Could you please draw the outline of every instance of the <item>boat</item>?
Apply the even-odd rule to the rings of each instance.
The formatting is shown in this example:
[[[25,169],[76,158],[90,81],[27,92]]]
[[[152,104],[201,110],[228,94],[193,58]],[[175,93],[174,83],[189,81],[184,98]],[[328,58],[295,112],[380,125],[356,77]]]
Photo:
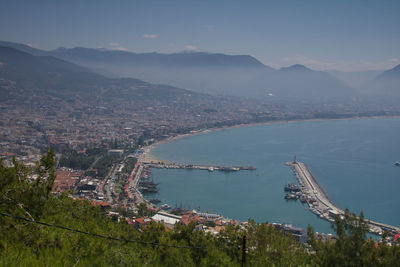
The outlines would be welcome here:
[[[224,167],[217,169],[220,171],[226,172],[230,172],[239,171],[240,169],[236,167]]]
[[[155,187],[160,183],[155,183],[152,181],[139,181],[139,186],[154,187]]]
[[[294,194],[289,193],[285,195],[285,199],[288,200],[297,200],[299,197],[298,196]]]
[[[287,183],[289,184],[285,185],[284,190],[286,192],[297,192],[301,190],[299,186],[293,183]]]
[[[161,204],[161,209],[167,210],[171,208],[171,206],[167,204],[163,204],[162,206]]]
[[[176,208],[172,210],[171,213],[177,215],[181,215],[186,211],[182,208]]]
[[[155,203],[159,203],[162,201],[159,199],[150,199],[149,202],[155,204]]]
[[[156,193],[159,191],[155,188],[151,188],[143,187],[144,188],[139,188],[139,189],[143,194],[147,194]]]
[[[393,164],[396,166],[400,166],[400,162],[398,161]]]

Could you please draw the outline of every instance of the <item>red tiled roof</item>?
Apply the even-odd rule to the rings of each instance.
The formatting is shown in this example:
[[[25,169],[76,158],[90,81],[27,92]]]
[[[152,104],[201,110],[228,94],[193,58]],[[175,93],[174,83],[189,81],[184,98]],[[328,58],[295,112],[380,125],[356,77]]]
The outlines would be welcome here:
[[[142,217],[140,218],[136,218],[134,219],[137,223],[142,224],[147,224],[151,222],[152,220],[150,218],[146,217]]]
[[[98,206],[103,207],[111,207],[111,204],[107,202],[102,201],[98,201],[92,200],[91,204],[96,207]]]

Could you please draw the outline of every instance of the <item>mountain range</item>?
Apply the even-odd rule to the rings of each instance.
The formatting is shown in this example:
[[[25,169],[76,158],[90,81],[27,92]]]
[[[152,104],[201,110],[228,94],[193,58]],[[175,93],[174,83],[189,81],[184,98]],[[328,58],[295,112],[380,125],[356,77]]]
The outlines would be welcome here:
[[[262,63],[253,57],[246,55],[227,55],[218,53],[186,52],[170,54],[152,53],[137,53],[122,51],[78,47],[69,49],[63,48],[47,51],[38,49],[22,44],[7,42],[0,42],[0,45],[10,47],[38,56],[49,56],[79,65],[91,71],[110,77],[129,77],[157,84],[165,84],[198,92],[217,95],[232,95],[250,98],[264,99],[298,99],[304,101],[341,101],[358,97],[362,94],[373,95],[385,95],[400,96],[399,79],[399,65],[391,70],[386,71],[375,77],[379,72],[356,73],[352,74],[335,71],[326,72],[313,70],[298,64],[283,68],[277,70]],[[356,90],[341,79],[343,78],[358,89]],[[354,86],[357,80],[359,81],[358,86]]]
[[[198,98],[207,98],[211,100],[211,96],[199,94],[187,90],[165,85],[161,85],[151,84],[137,79],[129,78],[109,78],[93,72],[87,68],[50,56],[36,56],[10,47],[0,46],[0,89],[1,101],[8,101],[18,99],[23,100],[33,96],[41,97],[46,96],[58,97],[56,99],[73,99],[77,98],[88,103],[118,102],[118,99],[124,102],[129,101],[135,101],[135,103],[146,101],[156,103],[160,105],[184,99],[189,99],[194,102]]]

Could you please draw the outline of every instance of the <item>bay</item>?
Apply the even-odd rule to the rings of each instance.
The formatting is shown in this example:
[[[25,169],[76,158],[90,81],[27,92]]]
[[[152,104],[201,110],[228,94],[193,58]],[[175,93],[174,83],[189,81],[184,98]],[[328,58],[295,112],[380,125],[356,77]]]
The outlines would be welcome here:
[[[193,208],[199,208],[203,211],[219,213],[225,217],[246,221],[249,217],[259,222],[275,222],[291,224],[305,229],[310,223],[316,231],[328,233],[332,232],[329,222],[320,219],[308,210],[306,206],[299,202],[284,200],[283,186],[287,183],[296,181],[290,168],[283,164],[297,156],[298,160],[306,164],[331,201],[341,208],[347,208],[356,213],[363,211],[367,218],[393,225],[400,226],[400,214],[398,210],[400,203],[399,193],[400,183],[400,167],[395,167],[394,162],[400,160],[400,118],[369,118],[362,119],[296,122],[253,126],[221,130],[182,138],[157,146],[152,152],[154,157],[180,163],[214,165],[228,165],[253,166],[258,169],[254,171],[224,172],[211,172],[199,170],[186,170],[152,169],[152,176],[155,181],[160,183],[158,196],[164,203]]]

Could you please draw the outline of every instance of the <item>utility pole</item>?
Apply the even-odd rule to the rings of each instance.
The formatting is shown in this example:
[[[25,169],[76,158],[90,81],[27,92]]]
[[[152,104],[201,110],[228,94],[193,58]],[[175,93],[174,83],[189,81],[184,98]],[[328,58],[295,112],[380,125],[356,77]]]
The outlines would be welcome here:
[[[243,235],[242,248],[242,259],[241,266],[244,267],[246,262],[246,234]]]

